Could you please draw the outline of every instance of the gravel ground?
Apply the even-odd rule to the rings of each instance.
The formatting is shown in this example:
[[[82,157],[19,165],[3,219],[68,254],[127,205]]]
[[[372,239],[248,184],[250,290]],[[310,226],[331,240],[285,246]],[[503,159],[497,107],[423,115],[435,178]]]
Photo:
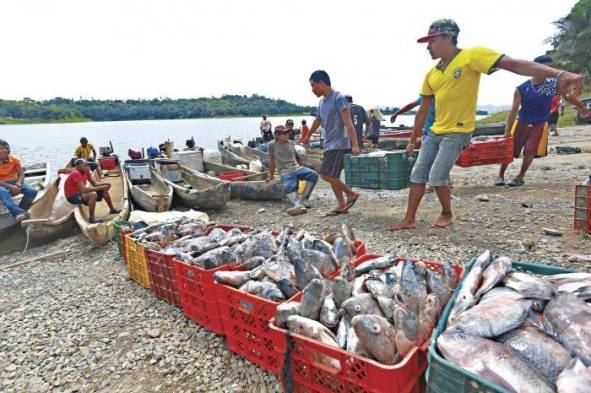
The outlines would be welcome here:
[[[275,377],[230,352],[221,338],[186,319],[180,310],[154,298],[152,294],[126,278],[126,271],[114,244],[96,248],[80,234],[53,243],[0,257],[0,266],[41,255],[64,251],[65,257],[30,263],[0,272],[0,392],[93,392],[97,391],[138,392],[193,392],[197,391],[248,392],[278,391],[279,386]],[[465,263],[483,249],[490,248],[515,260],[540,262],[591,271],[591,237],[572,231],[574,184],[591,174],[591,126],[562,129],[560,139],[551,138],[551,144],[578,146],[585,150],[584,154],[561,156],[553,154],[535,161],[526,179],[526,186],[517,189],[494,187],[497,167],[455,168],[453,172],[455,224],[450,229],[440,230],[429,228],[439,213],[439,205],[434,194],[427,195],[419,210],[419,230],[390,233],[383,229],[404,216],[407,191],[379,191],[361,190],[362,196],[350,214],[322,219],[321,213],[334,205],[334,197],[323,183],[313,197],[314,208],[307,214],[293,219],[285,215],[286,203],[230,201],[222,211],[210,214],[210,220],[222,223],[246,224],[264,228],[281,228],[290,223],[317,233],[336,231],[342,222],[349,224],[372,252],[392,252],[405,256]],[[560,237],[545,236],[542,228],[553,228],[563,233]],[[508,175],[514,175],[518,169],[518,161],[510,167]]]

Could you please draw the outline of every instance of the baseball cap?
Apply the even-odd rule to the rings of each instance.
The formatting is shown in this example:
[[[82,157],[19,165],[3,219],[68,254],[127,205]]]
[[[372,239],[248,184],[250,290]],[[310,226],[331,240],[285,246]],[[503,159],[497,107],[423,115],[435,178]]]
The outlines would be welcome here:
[[[542,64],[549,64],[553,62],[553,58],[549,55],[543,55],[536,57],[534,60],[534,62]]]
[[[286,127],[282,125],[279,125],[274,128],[275,134],[288,133],[289,131]]]
[[[435,21],[430,25],[429,30],[427,35],[418,39],[417,42],[420,43],[426,43],[432,37],[441,35],[448,34],[455,36],[459,34],[460,30],[458,26],[454,20],[450,19],[440,19]]]
[[[286,125],[294,125],[294,121],[291,119],[287,119],[286,121]]]
[[[77,167],[84,164],[88,164],[89,163],[85,160],[80,158],[76,160],[75,159],[74,166]]]

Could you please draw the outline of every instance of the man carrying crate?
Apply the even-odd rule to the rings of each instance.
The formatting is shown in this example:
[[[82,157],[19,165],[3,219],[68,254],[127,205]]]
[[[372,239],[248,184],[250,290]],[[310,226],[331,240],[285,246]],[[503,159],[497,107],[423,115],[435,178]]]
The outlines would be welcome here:
[[[558,86],[556,78],[535,77],[518,86],[514,93],[513,105],[508,115],[504,137],[514,136],[514,158],[519,158],[522,150],[524,154],[521,169],[518,175],[506,185],[512,187],[518,187],[525,184],[524,179],[526,173],[535,158],[545,157],[547,153],[549,120],[551,115],[551,105],[558,93]],[[582,116],[587,118],[590,114],[585,105],[576,98],[566,94],[563,98],[578,108]],[[509,164],[501,164],[498,178],[495,183],[496,186],[505,186],[504,174]],[[548,65],[552,63],[552,57],[544,55],[536,58],[534,62]]]
[[[416,116],[413,131],[407,149],[407,155],[412,156],[417,138],[421,135],[429,107],[435,98],[435,121],[428,136],[424,140],[411,174],[411,184],[406,215],[401,223],[392,226],[388,229],[392,231],[416,228],[416,211],[425,192],[426,182],[430,183],[434,188],[443,210],[432,227],[437,228],[445,228],[453,223],[449,185],[449,174],[463,148],[468,145],[475,127],[476,107],[480,77],[482,73],[490,74],[498,69],[503,69],[522,75],[526,75],[538,78],[557,78],[560,93],[576,96],[580,94],[583,84],[583,76],[555,69],[539,63],[515,59],[487,48],[479,47],[461,49],[457,47],[457,39],[460,29],[452,19],[441,19],[432,23],[427,36],[420,38],[417,42],[428,43],[427,48],[432,58],[441,60],[426,74],[420,94],[424,99]]]

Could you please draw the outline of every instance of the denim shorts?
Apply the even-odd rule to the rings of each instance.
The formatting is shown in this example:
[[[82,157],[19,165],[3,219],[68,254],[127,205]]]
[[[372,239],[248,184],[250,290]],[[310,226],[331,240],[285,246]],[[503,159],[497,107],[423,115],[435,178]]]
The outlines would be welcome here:
[[[449,185],[449,174],[462,150],[470,144],[472,133],[455,133],[437,134],[430,132],[423,140],[416,163],[413,168],[410,179],[411,183],[424,184],[428,182],[431,186],[445,186]]]
[[[313,170],[304,166],[300,166],[295,169],[291,171],[281,174],[281,180],[284,187],[286,193],[290,193],[295,191],[298,185],[298,181],[308,181],[314,183],[316,183],[318,179],[318,174]]]

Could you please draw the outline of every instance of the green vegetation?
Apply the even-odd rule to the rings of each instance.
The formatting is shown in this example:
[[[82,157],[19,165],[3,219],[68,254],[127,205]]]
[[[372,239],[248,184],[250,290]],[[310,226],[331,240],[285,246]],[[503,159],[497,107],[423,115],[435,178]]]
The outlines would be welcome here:
[[[554,22],[558,32],[548,40],[554,48],[547,53],[553,56],[555,61],[559,67],[572,71],[584,74],[588,77],[591,77],[591,0],[579,0],[573,7],[568,15]]]
[[[14,124],[48,122],[108,121],[132,120],[179,119],[241,116],[282,115],[308,114],[316,109],[315,107],[299,106],[283,100],[271,99],[256,95],[249,96],[225,95],[220,97],[189,99],[110,100],[74,100],[62,98],[56,98],[44,101],[37,101],[27,98],[21,101],[9,100],[0,100],[0,124]]]
[[[494,123],[505,122],[507,118],[508,114],[509,111],[501,111],[481,119],[477,121],[477,124],[489,124]]]

